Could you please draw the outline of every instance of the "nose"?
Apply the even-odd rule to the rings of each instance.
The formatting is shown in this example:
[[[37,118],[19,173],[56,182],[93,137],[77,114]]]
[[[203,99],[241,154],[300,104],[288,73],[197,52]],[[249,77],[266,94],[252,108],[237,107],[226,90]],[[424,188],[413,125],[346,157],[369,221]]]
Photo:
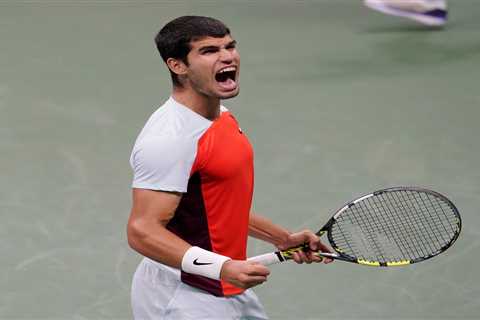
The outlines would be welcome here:
[[[234,58],[234,54],[233,51],[225,48],[221,50],[220,51],[220,60],[223,62],[227,63],[231,63],[232,62]]]

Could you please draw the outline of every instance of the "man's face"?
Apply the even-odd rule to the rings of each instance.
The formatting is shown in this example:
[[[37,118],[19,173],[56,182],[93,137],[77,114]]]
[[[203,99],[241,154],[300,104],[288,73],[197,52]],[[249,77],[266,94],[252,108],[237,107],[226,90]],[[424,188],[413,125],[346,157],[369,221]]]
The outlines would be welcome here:
[[[190,43],[191,49],[187,56],[188,66],[187,76],[192,89],[207,96],[222,99],[226,99],[234,97],[239,94],[239,77],[240,57],[236,47],[236,42],[229,34],[222,38],[206,37]]]

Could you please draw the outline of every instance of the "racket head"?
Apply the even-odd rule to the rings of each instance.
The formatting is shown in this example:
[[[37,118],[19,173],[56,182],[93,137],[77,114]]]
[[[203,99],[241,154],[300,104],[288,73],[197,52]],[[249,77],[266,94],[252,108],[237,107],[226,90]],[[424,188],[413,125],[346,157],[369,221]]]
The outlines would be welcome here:
[[[322,235],[327,231],[328,239],[332,247],[339,255],[339,259],[364,265],[386,267],[408,265],[429,259],[447,250],[456,240],[460,234],[462,222],[458,209],[450,200],[440,193],[428,189],[415,187],[395,187],[379,190],[360,197],[344,205],[317,234]]]

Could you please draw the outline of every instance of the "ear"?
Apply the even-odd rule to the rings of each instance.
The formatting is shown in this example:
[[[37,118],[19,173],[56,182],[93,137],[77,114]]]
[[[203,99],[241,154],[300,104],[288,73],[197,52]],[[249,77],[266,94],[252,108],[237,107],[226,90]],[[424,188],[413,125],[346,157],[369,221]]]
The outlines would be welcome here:
[[[174,73],[178,75],[185,75],[187,72],[187,68],[186,64],[182,61],[178,59],[172,58],[168,58],[166,62],[167,65],[170,70]]]

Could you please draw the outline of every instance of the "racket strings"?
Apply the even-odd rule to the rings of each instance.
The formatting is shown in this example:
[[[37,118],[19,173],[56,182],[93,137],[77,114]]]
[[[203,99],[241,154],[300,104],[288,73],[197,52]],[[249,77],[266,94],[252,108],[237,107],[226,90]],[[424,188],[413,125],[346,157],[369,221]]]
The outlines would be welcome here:
[[[459,221],[456,213],[448,202],[432,194],[410,190],[386,192],[365,199],[349,207],[337,217],[336,223],[332,226],[331,237],[336,247],[346,254],[354,257],[370,261],[389,262],[420,259],[434,255],[447,246],[459,230]]]
[[[374,234],[380,230],[388,239],[392,239],[395,243],[395,248],[399,249],[395,252],[384,252],[387,250],[380,250],[376,252],[376,255],[381,257],[382,261],[405,260],[407,256],[406,252],[413,249],[407,243],[407,246],[402,246],[400,241],[408,235],[408,230],[400,229],[396,230],[391,227],[400,224],[400,222],[395,214],[396,209],[383,206],[381,202],[377,203],[371,199],[368,199],[368,203],[362,204],[362,213],[364,214],[371,208],[373,208],[376,217],[375,221],[381,221],[382,216],[386,223],[378,223],[368,230]],[[399,233],[401,237],[399,238],[394,238],[393,236],[395,232]],[[388,214],[383,216],[380,213],[385,210]],[[375,238],[371,240],[375,242]]]
[[[408,232],[403,232],[402,235],[407,236],[403,238],[411,241],[405,242],[410,252],[415,252],[416,256],[425,256],[432,252],[436,251],[435,243],[439,243],[445,239],[441,237],[445,229],[443,225],[438,223],[438,217],[442,217],[442,215],[432,215],[433,209],[438,211],[438,208],[428,208],[422,194],[412,194],[414,197],[407,197],[405,193],[395,193],[391,194],[386,194],[386,196],[390,196],[394,200],[396,204],[400,204],[400,208],[405,212],[413,213],[408,216],[409,223],[405,229]],[[416,211],[409,209],[409,207],[404,204],[409,202],[413,203]]]
[[[405,207],[403,204],[409,201],[415,204],[415,208],[417,213],[409,211],[407,212],[415,214],[409,214],[409,219],[412,226],[416,228],[413,232],[407,234],[407,240],[410,239],[409,243],[409,251],[415,253],[415,257],[420,257],[430,255],[428,254],[437,250],[434,245],[435,243],[439,243],[444,240],[439,238],[443,232],[434,232],[441,229],[436,221],[442,216],[435,215],[431,216],[431,212],[437,210],[438,208],[427,205],[424,201],[420,201],[422,194],[415,194],[411,197],[407,198],[404,193],[400,193],[392,195],[399,204],[400,202],[402,210],[407,211],[409,207]]]
[[[421,215],[412,215],[414,221],[424,222],[421,226],[424,230],[423,236],[433,236],[440,243],[442,242],[447,243],[456,231],[454,228],[456,220],[456,216],[446,202],[440,202],[438,198],[428,198],[426,194],[414,194],[416,200],[421,200]],[[448,208],[449,216],[447,213],[446,208]],[[405,202],[409,200],[404,198]]]
[[[448,240],[452,238],[447,235],[453,235],[453,228],[450,233],[445,226],[445,216],[449,220],[437,198],[434,198],[434,201],[427,201],[424,194],[415,194],[415,200],[421,200],[422,202],[423,208],[420,215],[413,215],[412,217],[413,221],[418,223],[422,230],[421,236],[422,234],[426,240],[421,242],[430,249],[430,253],[437,249],[434,244],[448,243]],[[439,213],[440,211],[444,214],[443,215]],[[408,201],[408,198],[403,200]],[[451,224],[449,224],[450,228]]]
[[[423,214],[418,215],[411,215],[410,218],[412,225],[418,228],[419,233],[418,234],[423,236],[423,240],[428,245],[432,241],[436,241],[438,240],[431,237],[436,235],[430,233],[430,229],[424,224]],[[416,238],[412,238],[413,241],[405,243],[408,248],[408,252],[414,252],[416,256],[424,256],[428,254],[428,251],[422,246],[417,245],[423,241],[418,241]],[[395,203],[399,205],[399,208],[404,211],[408,210],[403,204],[404,202],[409,200],[405,198],[403,194],[396,194],[392,196]],[[402,233],[405,237],[403,239],[407,238],[412,232]],[[429,251],[433,250],[430,246]],[[404,257],[409,258],[407,255]],[[429,208],[424,208],[427,210]],[[428,240],[425,239],[428,238]]]

